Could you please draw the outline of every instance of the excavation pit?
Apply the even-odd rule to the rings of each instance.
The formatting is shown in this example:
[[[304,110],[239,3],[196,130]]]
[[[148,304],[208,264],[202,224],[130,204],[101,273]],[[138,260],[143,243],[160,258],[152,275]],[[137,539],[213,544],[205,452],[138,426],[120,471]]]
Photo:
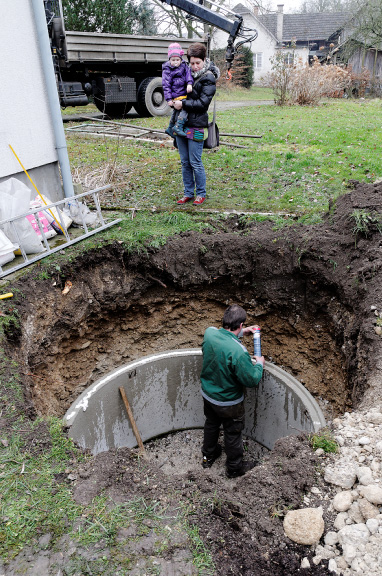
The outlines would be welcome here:
[[[167,240],[165,245],[139,252],[129,252],[120,242],[108,243],[60,261],[47,272],[39,268],[15,282],[13,301],[1,303],[3,315],[9,315],[7,351],[15,356],[23,375],[25,399],[22,409],[32,415],[54,415],[61,418],[98,383],[116,371],[125,370],[121,383],[126,389],[141,432],[145,430],[143,390],[131,397],[132,367],[151,356],[198,349],[194,372],[198,373],[203,333],[208,326],[219,326],[226,306],[236,301],[247,310],[249,323],[261,325],[263,350],[267,360],[298,380],[321,407],[329,427],[334,416],[381,405],[382,360],[381,340],[382,304],[380,271],[382,267],[380,230],[371,223],[367,232],[354,232],[353,212],[362,210],[377,217],[382,189],[382,185],[363,186],[341,197],[321,224],[314,226],[291,226],[276,230],[271,222],[245,224],[239,219],[214,223],[215,230],[202,233],[182,233]],[[70,452],[65,470],[54,482],[71,482],[75,500],[88,507],[96,496],[106,497],[108,506],[140,499],[155,507],[159,501],[175,510],[184,505],[190,512],[204,544],[211,551],[217,572],[223,575],[260,573],[275,576],[298,573],[307,551],[285,539],[281,515],[288,509],[301,507],[302,495],[309,494],[310,506],[328,508],[331,495],[318,471],[332,459],[314,454],[305,435],[298,435],[293,434],[278,440],[256,468],[241,479],[229,480],[224,476],[224,457],[206,471],[200,464],[201,430],[179,432],[147,443],[150,460],[143,462],[133,449],[112,447],[80,462]],[[182,399],[180,384],[162,406],[152,399],[150,411],[171,416],[165,426],[155,421],[156,433],[179,427],[178,406],[192,406],[191,413],[202,416],[199,378],[193,377],[193,393]],[[116,403],[117,436],[125,434],[134,442],[119,394],[117,382],[104,401]],[[96,438],[97,449],[112,446],[116,436],[113,430],[110,439]],[[129,535],[133,548],[125,549],[124,557],[136,555],[138,544]],[[312,575],[327,574],[327,567],[311,564]],[[145,572],[150,572],[153,552],[146,549]],[[91,401],[82,416],[91,419]],[[249,401],[247,424],[254,420]],[[180,427],[195,426],[195,421],[182,421]],[[330,526],[331,512],[324,513],[326,526]],[[20,315],[12,325],[13,306]],[[51,441],[48,433],[41,445],[43,449]],[[321,492],[313,497],[309,490],[314,486]],[[71,289],[63,293],[67,281],[71,281]],[[243,338],[250,352],[252,340]],[[170,448],[170,439],[179,438]]]
[[[146,441],[172,431],[202,427],[204,422],[202,398],[200,392],[200,375],[202,364],[202,353],[200,348],[165,352],[138,360],[114,371],[85,390],[69,409],[63,419],[69,428],[69,435],[82,447],[88,449],[94,454],[116,448],[126,447],[133,448],[137,443],[118,389],[124,387],[142,440]],[[268,449],[272,449],[276,440],[285,436],[302,432],[315,432],[326,424],[320,407],[308,391],[294,378],[281,369],[267,362],[264,375],[258,388],[246,390],[246,424],[244,434]]]

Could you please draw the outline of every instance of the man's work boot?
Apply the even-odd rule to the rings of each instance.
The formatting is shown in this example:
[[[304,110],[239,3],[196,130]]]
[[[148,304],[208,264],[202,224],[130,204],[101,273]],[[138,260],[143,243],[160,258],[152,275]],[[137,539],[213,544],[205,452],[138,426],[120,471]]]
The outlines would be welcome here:
[[[227,478],[234,478],[242,476],[247,472],[255,467],[257,463],[256,461],[243,461],[241,467],[235,469],[231,469],[227,467],[226,474]]]
[[[187,135],[185,131],[185,126],[186,120],[184,119],[178,119],[173,129],[174,134],[178,135],[179,136],[187,137]]]
[[[222,452],[222,447],[218,444],[216,447],[214,452],[212,456],[208,458],[208,457],[204,455],[203,458],[202,464],[203,468],[210,468],[217,459],[221,456]]]

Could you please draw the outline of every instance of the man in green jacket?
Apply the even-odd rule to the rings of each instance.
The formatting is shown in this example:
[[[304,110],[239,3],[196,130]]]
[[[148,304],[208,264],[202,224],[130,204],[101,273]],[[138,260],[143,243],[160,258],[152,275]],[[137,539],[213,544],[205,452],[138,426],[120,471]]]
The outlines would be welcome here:
[[[250,354],[240,340],[243,335],[253,333],[258,326],[243,327],[247,314],[243,308],[235,304],[228,307],[223,316],[223,328],[210,327],[205,331],[202,349],[203,353],[203,364],[201,376],[201,386],[204,405],[204,414],[206,418],[204,429],[203,456],[203,468],[209,468],[222,453],[222,449],[218,442],[220,426],[222,423],[224,431],[225,452],[227,457],[226,463],[227,477],[232,478],[244,475],[247,471],[255,466],[255,462],[243,461],[243,448],[242,433],[244,426],[244,387],[256,387],[260,381],[263,373],[264,357],[254,357],[257,363],[253,364]]]

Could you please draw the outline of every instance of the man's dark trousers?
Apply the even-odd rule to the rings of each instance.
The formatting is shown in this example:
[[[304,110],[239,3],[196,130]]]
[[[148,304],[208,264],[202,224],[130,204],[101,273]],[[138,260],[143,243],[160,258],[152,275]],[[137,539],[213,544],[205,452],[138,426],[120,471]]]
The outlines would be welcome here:
[[[239,469],[241,466],[243,458],[243,449],[242,432],[244,428],[245,416],[243,400],[237,404],[230,406],[219,406],[212,403],[203,398],[204,404],[204,414],[206,418],[204,429],[203,455],[209,458],[213,457],[218,441],[220,425],[223,425],[224,432],[225,450],[227,458],[226,467],[231,471]]]

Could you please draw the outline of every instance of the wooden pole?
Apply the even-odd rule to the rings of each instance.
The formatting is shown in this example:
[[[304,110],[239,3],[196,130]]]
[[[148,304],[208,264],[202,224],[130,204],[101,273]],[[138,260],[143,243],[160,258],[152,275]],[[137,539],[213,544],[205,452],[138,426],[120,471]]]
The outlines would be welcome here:
[[[125,406],[131,425],[139,447],[141,453],[145,459],[147,459],[147,455],[142,441],[137,427],[135,421],[133,414],[126,395],[124,388],[120,386],[119,390]]]

